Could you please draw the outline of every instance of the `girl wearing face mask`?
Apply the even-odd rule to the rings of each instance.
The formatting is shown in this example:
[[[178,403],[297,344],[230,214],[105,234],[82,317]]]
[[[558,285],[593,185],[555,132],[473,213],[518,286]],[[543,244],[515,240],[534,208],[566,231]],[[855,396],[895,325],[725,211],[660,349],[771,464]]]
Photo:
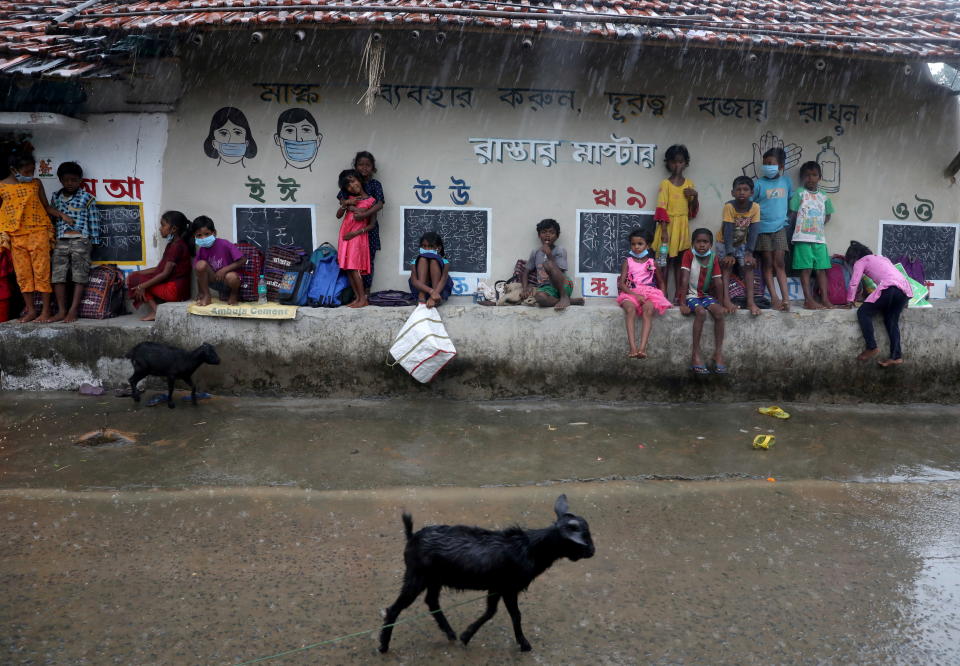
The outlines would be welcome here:
[[[10,238],[12,259],[18,284],[25,300],[25,311],[19,322],[24,323],[32,321],[45,322],[50,320],[51,276],[50,255],[54,239],[54,228],[49,218],[56,217],[73,226],[74,220],[49,204],[42,183],[34,177],[35,163],[33,156],[25,152],[12,154],[7,163],[7,176],[0,181],[0,233],[7,233]],[[34,304],[34,292],[41,293],[42,307],[38,314]]]
[[[424,304],[428,307],[435,307],[446,301],[452,292],[452,282],[449,277],[450,261],[446,259],[442,237],[438,233],[432,231],[423,233],[420,239],[418,255],[411,261],[411,274],[409,281],[411,292],[417,299],[419,303]]]
[[[630,252],[623,262],[618,283],[619,293],[616,301],[624,311],[626,329],[629,347],[628,358],[643,359],[647,357],[646,350],[652,326],[653,313],[660,315],[672,306],[656,284],[662,284],[663,276],[655,261],[651,247],[654,235],[651,231],[638,228],[632,231],[629,236]],[[639,349],[636,344],[635,329],[635,320],[638,316],[642,318],[642,328]]]
[[[239,270],[244,266],[246,259],[237,247],[231,242],[216,236],[216,230],[212,219],[206,216],[199,216],[192,222],[191,229],[197,250],[194,262],[194,268],[197,274],[198,293],[197,304],[201,306],[209,305],[212,301],[209,289],[216,288],[222,298],[226,297],[228,306],[238,305],[241,280]]]
[[[761,255],[764,279],[771,296],[771,309],[789,311],[789,304],[784,257],[785,252],[789,249],[786,230],[787,225],[788,207],[794,188],[789,178],[783,174],[786,154],[782,148],[772,148],[764,153],[760,177],[756,179],[752,200],[760,204],[760,219],[755,251]],[[778,298],[773,278],[775,272],[780,291],[780,297]]]
[[[188,300],[190,295],[191,253],[189,241],[190,237],[190,223],[187,217],[179,211],[168,211],[161,215],[159,233],[166,244],[160,263],[156,267],[131,273],[127,279],[127,286],[135,308],[139,308],[144,302],[151,310],[141,321],[154,321],[156,314],[158,302],[176,302]]]
[[[727,312],[719,302],[722,290],[722,271],[713,251],[713,235],[710,230],[701,228],[693,232],[692,239],[692,247],[684,253],[681,265],[681,288],[685,294],[685,301],[680,305],[681,315],[694,315],[692,338],[691,369],[696,375],[706,375],[710,373],[703,361],[700,350],[700,341],[707,314],[711,315],[714,321],[715,342],[714,351],[715,373],[720,374],[727,374],[727,369],[722,351],[725,327],[724,317]]]

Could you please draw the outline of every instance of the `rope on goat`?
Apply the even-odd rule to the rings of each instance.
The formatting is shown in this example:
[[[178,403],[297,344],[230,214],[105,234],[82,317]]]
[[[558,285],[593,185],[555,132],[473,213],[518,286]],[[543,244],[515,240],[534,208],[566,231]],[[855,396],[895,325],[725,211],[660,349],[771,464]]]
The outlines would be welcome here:
[[[375,628],[361,631],[322,641],[301,647],[239,663],[234,666],[244,666],[259,663],[326,645],[338,642],[346,639],[353,638],[379,631],[385,627],[394,627],[403,624],[409,623],[421,618],[441,612],[445,609],[440,608],[435,611],[430,611],[413,616],[406,619],[395,622],[389,625],[381,625]],[[487,599],[491,594],[487,594],[447,606],[447,610],[460,606]]]

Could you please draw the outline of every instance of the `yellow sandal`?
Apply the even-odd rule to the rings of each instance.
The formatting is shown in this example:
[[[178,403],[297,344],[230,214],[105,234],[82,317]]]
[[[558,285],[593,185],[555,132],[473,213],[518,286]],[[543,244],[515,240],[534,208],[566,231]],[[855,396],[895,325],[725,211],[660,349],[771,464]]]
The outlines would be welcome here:
[[[753,443],[753,449],[759,449],[768,450],[775,442],[775,437],[772,435],[759,435],[754,438]]]
[[[758,412],[762,414],[768,415],[780,419],[789,419],[791,415],[776,405],[770,407],[766,407],[758,408]]]

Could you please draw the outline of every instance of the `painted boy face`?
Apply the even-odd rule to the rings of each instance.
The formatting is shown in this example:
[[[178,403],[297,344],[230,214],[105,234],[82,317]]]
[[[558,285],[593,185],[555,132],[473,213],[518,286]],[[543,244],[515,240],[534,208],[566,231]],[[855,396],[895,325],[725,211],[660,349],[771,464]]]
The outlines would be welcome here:
[[[752,196],[753,190],[750,186],[744,183],[741,183],[734,187],[731,193],[735,200],[739,203],[744,203]]]
[[[213,146],[217,151],[222,161],[232,164],[240,162],[244,157],[247,151],[248,143],[246,130],[242,127],[227,120],[224,125],[216,129],[213,134]]]
[[[60,180],[63,190],[66,194],[72,195],[78,191],[82,184],[82,177],[72,174],[65,174],[58,179]]]
[[[279,133],[274,136],[275,142],[280,148],[286,162],[293,167],[301,169],[310,167],[317,156],[319,146],[322,136],[308,120],[305,119],[295,123],[283,123]]]
[[[805,188],[810,191],[817,191],[821,176],[815,169],[808,169],[802,176],[803,183]]]

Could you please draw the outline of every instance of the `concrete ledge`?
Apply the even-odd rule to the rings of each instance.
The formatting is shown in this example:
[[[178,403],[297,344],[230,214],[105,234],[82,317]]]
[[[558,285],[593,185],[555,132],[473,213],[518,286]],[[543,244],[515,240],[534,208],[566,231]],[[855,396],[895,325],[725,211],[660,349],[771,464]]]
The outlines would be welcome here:
[[[0,389],[75,390],[83,380],[109,386],[122,385],[132,371],[124,354],[135,344],[148,338],[188,348],[207,341],[216,345],[224,364],[218,367],[204,366],[198,376],[205,389],[233,393],[302,394],[332,397],[416,395],[476,399],[537,396],[644,401],[822,400],[832,402],[919,402],[952,403],[960,401],[960,303],[940,300],[933,309],[907,310],[901,321],[906,364],[887,371],[853,360],[863,345],[853,310],[765,312],[755,319],[743,310],[727,318],[725,350],[731,375],[696,378],[688,371],[692,321],[673,309],[654,321],[649,360],[628,360],[622,312],[612,301],[594,302],[559,313],[520,306],[504,308],[448,304],[440,310],[459,354],[430,386],[419,385],[401,369],[386,366],[388,347],[413,308],[317,309],[301,308],[295,321],[236,320],[188,315],[185,304],[163,304],[154,325],[144,324],[131,317],[72,325],[0,324]],[[705,359],[712,353],[713,324],[708,320],[702,345]],[[881,353],[887,350],[886,336],[879,319],[877,324]]]

